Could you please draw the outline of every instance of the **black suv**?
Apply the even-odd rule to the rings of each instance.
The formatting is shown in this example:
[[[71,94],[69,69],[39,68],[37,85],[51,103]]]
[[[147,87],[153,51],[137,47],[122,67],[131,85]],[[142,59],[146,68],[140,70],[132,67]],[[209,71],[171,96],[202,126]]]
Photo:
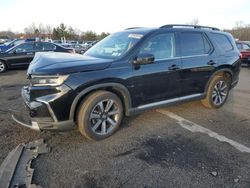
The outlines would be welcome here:
[[[18,116],[13,116],[14,120],[27,127],[37,130],[67,130],[77,127],[84,136],[94,140],[102,139],[111,135],[118,129],[124,115],[129,116],[147,110],[186,101],[201,100],[206,107],[213,108],[220,108],[227,99],[230,89],[237,85],[240,69],[240,55],[233,38],[230,34],[220,31],[216,28],[186,25],[166,25],[159,28],[130,28],[124,31],[112,34],[101,41],[91,48],[83,55],[47,52],[43,53],[37,53],[28,70],[28,77],[30,81],[30,85],[23,88],[22,95],[29,110],[30,118],[30,124],[21,122]]]

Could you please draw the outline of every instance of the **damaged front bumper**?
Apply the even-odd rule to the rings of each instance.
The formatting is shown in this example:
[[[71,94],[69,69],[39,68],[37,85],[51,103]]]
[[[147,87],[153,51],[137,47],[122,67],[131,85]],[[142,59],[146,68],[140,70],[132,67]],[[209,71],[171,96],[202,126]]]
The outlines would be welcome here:
[[[37,131],[46,130],[53,130],[64,131],[74,129],[76,126],[73,120],[69,120],[69,115],[66,110],[71,108],[67,105],[72,104],[70,103],[61,102],[68,98],[73,98],[72,95],[71,90],[67,85],[63,85],[57,88],[51,88],[40,87],[33,88],[28,86],[22,87],[22,97],[24,101],[25,107],[25,113],[23,110],[19,113],[12,114],[12,119],[19,124],[23,126]]]

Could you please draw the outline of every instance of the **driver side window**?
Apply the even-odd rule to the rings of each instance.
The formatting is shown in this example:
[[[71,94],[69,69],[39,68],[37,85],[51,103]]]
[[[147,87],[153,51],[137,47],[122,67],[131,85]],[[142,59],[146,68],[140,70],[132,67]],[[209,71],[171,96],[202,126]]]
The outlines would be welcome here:
[[[156,61],[159,60],[167,59],[175,57],[175,40],[174,33],[168,33],[164,34],[160,34],[149,39],[142,47],[139,53],[140,54],[150,54],[154,55]]]
[[[34,51],[33,43],[25,43],[27,44],[22,44],[18,46],[15,50],[16,53],[21,53],[30,52]]]

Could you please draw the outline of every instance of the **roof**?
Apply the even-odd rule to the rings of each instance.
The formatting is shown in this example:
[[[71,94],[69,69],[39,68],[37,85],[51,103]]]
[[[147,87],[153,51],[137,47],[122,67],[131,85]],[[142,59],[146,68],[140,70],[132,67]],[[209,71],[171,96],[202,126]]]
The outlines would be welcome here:
[[[151,31],[160,29],[179,30],[200,30],[207,31],[222,32],[221,30],[215,27],[206,26],[194,25],[178,24],[167,24],[169,25],[164,25],[158,28],[154,28],[138,27],[134,27],[128,28],[124,31],[131,31],[141,33],[146,33]]]

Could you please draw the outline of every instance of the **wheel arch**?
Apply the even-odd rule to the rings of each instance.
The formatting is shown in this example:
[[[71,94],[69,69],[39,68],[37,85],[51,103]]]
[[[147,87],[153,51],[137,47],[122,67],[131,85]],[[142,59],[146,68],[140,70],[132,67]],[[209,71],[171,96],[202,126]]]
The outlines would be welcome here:
[[[233,72],[230,67],[224,67],[226,68],[222,68],[214,72],[212,75],[209,79],[206,85],[205,92],[206,94],[209,86],[209,85],[214,77],[217,76],[222,76],[232,79],[233,75]]]
[[[71,105],[69,118],[75,120],[77,110],[81,102],[86,96],[95,91],[102,90],[109,91],[115,94],[119,97],[122,102],[124,109],[125,114],[128,115],[129,115],[129,110],[131,107],[131,97],[129,92],[127,88],[123,85],[119,83],[103,83],[101,84],[97,84],[93,86],[88,87],[83,90],[77,95],[73,101],[72,105]]]
[[[7,61],[4,59],[0,58],[0,61],[4,63],[5,63],[5,64],[8,69]]]
[[[0,62],[2,62],[5,66],[5,70],[2,72],[5,72],[8,68],[9,70],[9,67],[6,61],[6,60],[0,58]]]

